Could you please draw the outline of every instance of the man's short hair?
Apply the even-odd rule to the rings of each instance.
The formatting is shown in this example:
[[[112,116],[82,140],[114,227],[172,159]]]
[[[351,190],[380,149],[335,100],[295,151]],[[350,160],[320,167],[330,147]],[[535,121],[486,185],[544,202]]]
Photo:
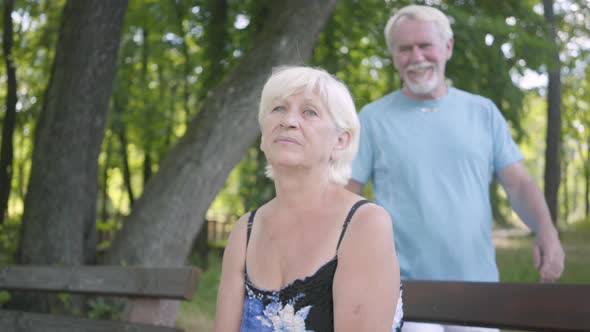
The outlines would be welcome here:
[[[437,9],[429,6],[417,5],[411,5],[404,7],[398,11],[394,15],[390,17],[385,27],[384,32],[387,45],[389,52],[393,55],[394,52],[395,42],[393,38],[393,32],[401,20],[405,18],[428,22],[434,22],[437,26],[444,42],[446,42],[453,37],[453,32],[448,18],[444,13]]]

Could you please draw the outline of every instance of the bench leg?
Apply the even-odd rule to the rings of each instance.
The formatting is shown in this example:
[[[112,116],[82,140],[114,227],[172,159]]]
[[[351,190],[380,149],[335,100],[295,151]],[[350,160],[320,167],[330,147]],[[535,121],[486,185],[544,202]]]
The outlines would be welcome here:
[[[175,326],[177,317],[179,310],[180,301],[176,300],[143,299],[142,299],[133,299],[128,302],[125,309],[124,318],[127,321],[139,323],[144,323],[156,325],[173,327]]]

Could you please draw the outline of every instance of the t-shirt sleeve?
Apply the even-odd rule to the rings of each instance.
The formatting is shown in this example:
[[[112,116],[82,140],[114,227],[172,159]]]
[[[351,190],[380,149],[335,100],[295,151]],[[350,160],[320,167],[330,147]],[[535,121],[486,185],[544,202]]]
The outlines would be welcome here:
[[[359,115],[360,127],[360,133],[359,148],[356,156],[352,164],[352,179],[364,184],[368,182],[372,175],[373,163],[373,153],[374,145],[371,138],[371,124],[366,111],[362,110]]]
[[[511,132],[505,119],[493,102],[489,101],[491,105],[492,111],[491,109],[493,144],[493,155],[494,171],[497,172],[503,169],[503,168],[523,159],[523,155],[517,145],[513,140]]]

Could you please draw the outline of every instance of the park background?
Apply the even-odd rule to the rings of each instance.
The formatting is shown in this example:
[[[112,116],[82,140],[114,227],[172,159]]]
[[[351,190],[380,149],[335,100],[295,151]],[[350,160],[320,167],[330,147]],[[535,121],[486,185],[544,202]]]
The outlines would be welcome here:
[[[273,197],[273,183],[264,177],[264,157],[258,148],[257,104],[261,87],[274,66],[301,63],[323,67],[343,80],[350,88],[358,108],[399,87],[402,82],[392,66],[383,37],[383,27],[392,11],[410,3],[427,4],[440,8],[451,18],[455,42],[453,57],[447,66],[447,77],[451,85],[492,99],[509,122],[513,135],[525,155],[527,167],[543,189],[566,250],[566,265],[562,283],[590,283],[590,92],[590,4],[588,0],[458,0],[452,1],[336,0],[129,0],[3,0],[1,21],[3,54],[0,72],[0,119],[2,127],[0,170],[0,264],[114,264],[160,266],[197,265],[204,269],[196,299],[183,305],[178,324],[192,331],[208,330],[213,320],[221,254],[230,225],[241,215]],[[491,187],[498,258],[502,281],[537,281],[530,252],[531,238],[509,207],[504,193],[495,182]],[[92,304],[89,315],[98,316],[109,314],[109,304]],[[10,302],[11,294],[0,291],[0,307]]]

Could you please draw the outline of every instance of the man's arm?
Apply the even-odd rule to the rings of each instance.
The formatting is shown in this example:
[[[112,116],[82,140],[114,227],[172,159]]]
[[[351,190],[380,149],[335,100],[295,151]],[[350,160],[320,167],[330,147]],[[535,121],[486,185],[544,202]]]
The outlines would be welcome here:
[[[498,172],[498,177],[499,181],[506,191],[512,207],[521,219],[535,234],[535,240],[533,246],[533,256],[535,267],[539,270],[541,281],[555,281],[560,277],[563,271],[565,255],[556,230],[552,222],[548,208],[542,192],[534,180],[528,172],[522,162],[516,162],[504,168]]]
[[[348,183],[345,187],[348,190],[359,195],[361,195],[363,190],[364,184],[352,179],[350,179]]]

